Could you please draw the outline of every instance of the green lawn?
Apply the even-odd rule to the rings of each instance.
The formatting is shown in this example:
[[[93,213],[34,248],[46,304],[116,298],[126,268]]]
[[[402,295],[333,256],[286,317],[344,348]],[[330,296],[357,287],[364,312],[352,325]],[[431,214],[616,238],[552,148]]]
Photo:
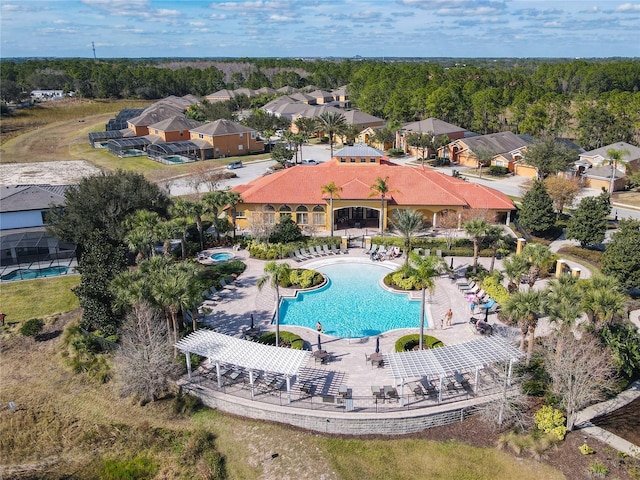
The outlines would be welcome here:
[[[2,296],[2,310],[7,316],[6,320],[8,323],[19,322],[33,318],[42,318],[59,313],[63,313],[78,308],[79,303],[77,298],[70,289],[80,284],[80,275],[67,275],[64,276],[12,282],[3,282],[0,287]]]

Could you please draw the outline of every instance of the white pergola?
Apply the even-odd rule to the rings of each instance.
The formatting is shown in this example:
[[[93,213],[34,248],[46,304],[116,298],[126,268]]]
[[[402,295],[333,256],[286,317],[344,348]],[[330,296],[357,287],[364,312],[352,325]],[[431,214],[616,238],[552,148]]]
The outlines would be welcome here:
[[[506,340],[496,336],[487,336],[463,343],[425,350],[383,354],[384,365],[391,370],[391,376],[401,383],[401,399],[404,394],[404,383],[406,379],[433,376],[438,377],[440,382],[439,395],[439,401],[442,401],[442,392],[444,379],[448,376],[469,372],[475,372],[474,393],[477,393],[479,372],[484,366],[500,362],[509,362],[507,381],[510,385],[513,363],[521,358],[525,354],[510,344]]]
[[[252,398],[254,391],[254,372],[265,372],[283,375],[286,380],[287,394],[290,402],[291,384],[290,380],[292,376],[297,376],[299,372],[308,362],[312,352],[266,345],[225,335],[201,328],[185,337],[174,345],[185,354],[189,378],[191,378],[191,365],[189,353],[193,353],[208,358],[211,363],[215,364],[218,386],[222,387],[222,376],[220,370],[220,364],[229,364],[238,366],[248,371]]]

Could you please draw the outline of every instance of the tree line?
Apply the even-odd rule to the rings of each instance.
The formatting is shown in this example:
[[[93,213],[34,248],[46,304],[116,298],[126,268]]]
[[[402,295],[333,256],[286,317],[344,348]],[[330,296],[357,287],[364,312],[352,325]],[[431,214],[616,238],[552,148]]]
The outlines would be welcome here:
[[[505,60],[492,64],[479,60],[462,63],[452,60],[430,61],[356,61],[348,60],[248,59],[232,60],[245,65],[244,71],[228,74],[206,62],[199,68],[171,60],[123,60],[50,59],[25,61],[7,60],[1,61],[0,82],[2,101],[18,101],[34,89],[63,89],[87,98],[130,98],[157,99],[172,95],[206,95],[221,89],[279,87],[288,85],[298,88],[309,85],[328,90],[347,84],[352,103],[363,111],[390,121],[406,122],[434,117],[483,134],[507,130],[520,134],[566,136],[577,139],[583,148],[590,149],[618,141],[639,141],[640,134],[640,61],[632,59],[594,60]]]

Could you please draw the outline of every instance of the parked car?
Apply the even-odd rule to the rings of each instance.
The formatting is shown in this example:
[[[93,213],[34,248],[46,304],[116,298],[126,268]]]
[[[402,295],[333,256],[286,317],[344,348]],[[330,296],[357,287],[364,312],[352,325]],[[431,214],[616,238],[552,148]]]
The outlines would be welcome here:
[[[242,161],[235,161],[229,163],[226,168],[230,170],[241,168],[243,167]]]
[[[320,163],[313,159],[303,159],[301,162],[302,165],[317,165]]]

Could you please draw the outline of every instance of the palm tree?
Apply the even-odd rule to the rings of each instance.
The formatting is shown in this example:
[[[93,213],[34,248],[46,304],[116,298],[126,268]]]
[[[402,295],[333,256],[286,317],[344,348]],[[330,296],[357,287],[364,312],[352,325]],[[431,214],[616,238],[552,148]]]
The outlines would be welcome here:
[[[486,228],[485,235],[485,239],[489,245],[492,251],[492,257],[489,270],[491,273],[494,269],[497,252],[500,250],[506,251],[508,247],[504,226],[500,225],[490,225]]]
[[[227,205],[234,205],[238,203],[239,195],[238,193],[225,190],[218,190],[206,193],[202,200],[209,212],[212,214],[214,226],[216,233],[216,239],[220,239],[220,214]]]
[[[333,181],[328,184],[321,186],[321,190],[322,194],[328,194],[330,197],[330,229],[331,237],[335,236],[334,235],[334,215],[333,202],[334,198],[340,198],[339,194],[342,190],[342,187],[337,186]]]
[[[528,259],[530,265],[529,272],[529,286],[531,289],[539,277],[541,271],[548,271],[557,259],[557,255],[550,250],[547,246],[535,243],[529,243],[524,248],[522,252],[523,256]]]
[[[293,135],[292,140],[296,147],[296,159],[298,150],[300,153],[300,160],[304,159],[303,158],[303,153],[302,148],[304,144],[308,142],[309,138],[307,134],[303,132],[299,132],[299,133]]]
[[[399,209],[394,211],[392,223],[402,234],[404,238],[405,264],[408,264],[409,260],[409,253],[411,249],[411,240],[412,236],[423,228],[424,224],[424,216],[418,211],[410,209]]]
[[[170,208],[170,215],[172,218],[171,222],[177,227],[179,226],[182,228],[181,235],[182,259],[186,259],[187,255],[186,246],[186,234],[193,220],[192,209],[192,202],[189,201],[183,198],[178,198],[174,200],[173,204]]]
[[[331,159],[333,156],[333,147],[334,135],[342,130],[346,124],[346,118],[341,113],[333,112],[324,112],[316,118],[318,129],[328,134],[329,138]]]
[[[527,258],[520,254],[512,255],[503,261],[503,267],[509,280],[508,289],[510,294],[518,291],[521,277],[527,272],[529,267]]]
[[[542,309],[543,299],[543,295],[540,291],[530,290],[526,292],[517,292],[508,298],[502,308],[508,316],[517,322],[520,327],[521,333],[521,339],[520,348],[524,351],[524,345],[527,333],[528,331],[529,335],[527,358],[527,364],[529,364],[532,355],[535,338],[535,329],[537,325],[538,316]]]
[[[591,328],[596,329],[601,329],[603,325],[610,322],[615,315],[624,312],[625,296],[621,293],[618,281],[612,277],[601,275],[595,275],[580,284],[582,293],[581,304],[589,319]]]
[[[280,313],[280,301],[279,286],[281,281],[289,277],[292,268],[286,263],[278,263],[274,261],[271,261],[265,264],[264,271],[265,275],[258,279],[257,285],[259,289],[262,289],[265,284],[269,283],[271,287],[275,288],[276,298],[276,307],[275,311],[276,317],[276,346],[280,346],[279,337]]]
[[[486,233],[489,226],[488,222],[484,219],[480,218],[475,218],[470,220],[463,225],[465,231],[472,239],[474,249],[473,268],[473,273],[477,274],[477,267],[479,252],[479,248],[480,242]]]
[[[127,230],[125,237],[125,241],[132,252],[137,252],[136,263],[139,263],[142,259],[147,258],[155,253],[155,246],[157,242],[161,240],[159,232],[159,227],[161,220],[158,213],[145,210],[138,210],[128,216],[125,220],[125,227]]]
[[[446,265],[443,259],[435,256],[423,257],[412,251],[409,255],[409,259],[411,263],[412,270],[412,274],[416,279],[421,288],[421,304],[420,321],[419,344],[419,349],[423,350],[424,323],[426,302],[426,289],[432,293],[435,287],[434,277],[438,276],[446,269]]]
[[[617,150],[612,148],[608,149],[606,153],[608,158],[605,161],[606,164],[610,164],[612,168],[611,175],[609,190],[609,194],[613,194],[614,188],[615,177],[615,173],[619,164],[623,164],[627,170],[629,166],[628,162],[624,161],[623,157],[630,154],[629,150],[623,149]]]
[[[385,201],[387,194],[391,193],[390,187],[387,182],[389,177],[385,177],[385,179],[378,177],[373,185],[370,186],[372,192],[368,197],[381,196],[380,222],[380,233],[382,236],[384,225],[384,209]]]
[[[562,275],[561,277],[550,282],[547,287],[544,300],[543,308],[549,317],[550,321],[555,324],[558,331],[558,343],[556,346],[556,355],[560,358],[563,347],[562,340],[567,332],[571,330],[577,319],[582,315],[583,311],[581,304],[581,300],[582,294],[576,278],[570,275]]]

